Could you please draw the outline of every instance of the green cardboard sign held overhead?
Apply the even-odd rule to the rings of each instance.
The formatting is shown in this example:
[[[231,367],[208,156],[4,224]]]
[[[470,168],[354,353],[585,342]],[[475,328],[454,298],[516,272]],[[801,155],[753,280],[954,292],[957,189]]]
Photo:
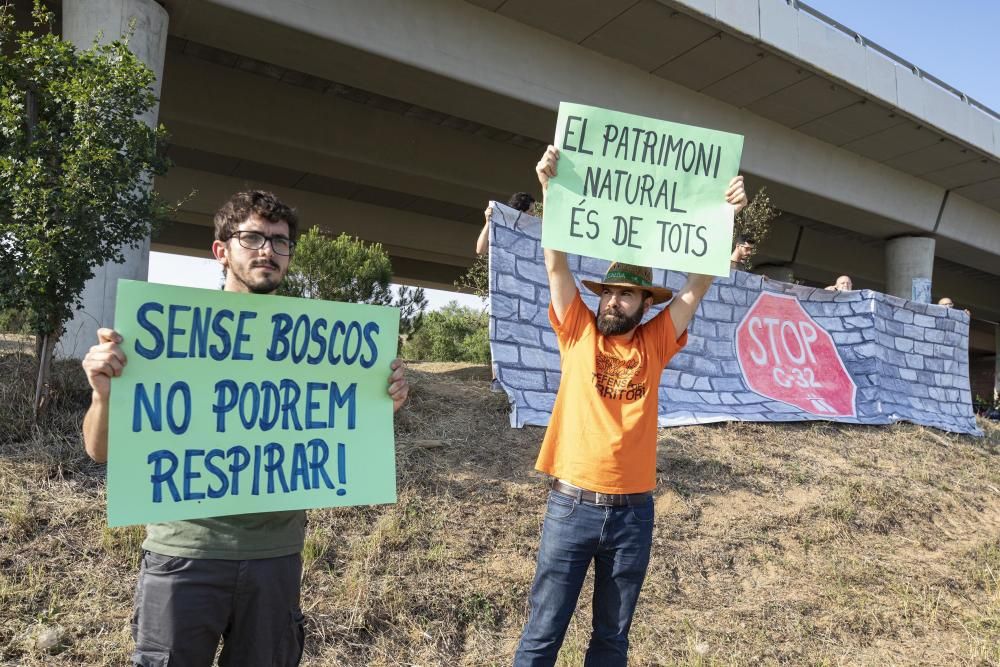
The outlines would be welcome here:
[[[121,376],[112,380],[107,481],[108,523],[113,526],[317,507],[390,503],[396,499],[392,400],[387,393],[387,380],[397,347],[399,309],[385,307],[176,287],[124,280],[118,283],[115,326],[128,361]]]
[[[730,181],[738,172],[744,138],[739,135],[587,106],[563,102],[559,109],[554,145],[560,150],[556,177],[550,180],[545,204],[542,246],[582,255],[687,272],[728,276],[733,224],[732,210],[723,197]]]

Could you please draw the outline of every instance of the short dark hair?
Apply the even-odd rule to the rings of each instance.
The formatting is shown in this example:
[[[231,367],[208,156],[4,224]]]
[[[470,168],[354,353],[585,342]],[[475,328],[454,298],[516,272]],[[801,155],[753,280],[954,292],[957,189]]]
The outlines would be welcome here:
[[[747,234],[742,233],[735,236],[735,244],[736,246],[744,244],[756,245],[756,240],[751,236]]]
[[[255,214],[273,223],[286,222],[289,229],[289,238],[294,242],[297,237],[297,229],[298,217],[296,211],[279,200],[277,196],[270,192],[259,190],[250,190],[236,193],[224,204],[219,208],[214,217],[215,240],[225,241],[232,237],[242,223]]]
[[[527,212],[536,201],[533,196],[525,192],[517,192],[512,195],[508,203],[508,206],[516,210],[523,212]]]
[[[653,298],[653,294],[651,291],[643,289],[642,292],[642,300],[643,302],[647,299]]]

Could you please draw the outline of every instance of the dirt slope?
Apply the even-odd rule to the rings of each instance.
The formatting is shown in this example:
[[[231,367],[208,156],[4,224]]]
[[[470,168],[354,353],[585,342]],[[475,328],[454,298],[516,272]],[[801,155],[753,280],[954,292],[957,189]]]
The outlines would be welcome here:
[[[919,427],[848,427],[819,423],[811,425],[714,425],[661,431],[654,555],[632,633],[631,665],[1000,665],[1000,428],[983,422],[987,438],[954,437]],[[543,429],[510,430],[504,396],[490,393],[487,369],[453,364],[413,364],[413,401],[397,420],[399,501],[395,506],[311,511],[302,606],[308,617],[307,665],[508,665],[524,619],[545,496],[541,478],[532,470]],[[63,369],[53,425],[44,431],[31,430],[11,402],[26,387],[10,381],[0,391],[0,578],[0,664],[124,664],[131,649],[128,626],[142,530],[105,528],[103,468],[85,460],[76,430],[87,397],[75,368]],[[581,665],[589,630],[589,589],[585,589],[559,664]],[[12,378],[9,357],[3,370]]]

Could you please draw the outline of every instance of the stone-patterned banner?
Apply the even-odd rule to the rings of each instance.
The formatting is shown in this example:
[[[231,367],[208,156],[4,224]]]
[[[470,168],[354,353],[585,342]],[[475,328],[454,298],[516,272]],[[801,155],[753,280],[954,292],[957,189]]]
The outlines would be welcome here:
[[[968,357],[969,316],[962,311],[902,299],[869,290],[837,292],[779,282],[741,271],[732,271],[729,278],[716,278],[689,328],[689,342],[664,371],[659,389],[659,426],[675,426],[733,420],[774,422],[816,420],[879,424],[907,421],[952,432],[981,435],[972,412]],[[549,289],[540,240],[540,220],[494,202],[490,238],[490,341],[495,375],[512,401],[511,426],[547,425],[561,379],[557,340],[548,320]],[[609,262],[569,254],[569,265],[577,279],[601,280]],[[654,282],[678,290],[687,278],[680,272],[654,270]],[[595,312],[599,297],[581,288],[585,303]]]

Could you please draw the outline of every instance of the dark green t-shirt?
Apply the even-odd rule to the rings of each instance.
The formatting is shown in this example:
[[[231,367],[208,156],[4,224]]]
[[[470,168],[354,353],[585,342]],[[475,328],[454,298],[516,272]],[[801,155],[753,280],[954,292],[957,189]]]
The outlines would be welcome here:
[[[166,522],[147,525],[147,536],[142,546],[145,550],[168,556],[191,558],[237,560],[249,560],[277,557],[300,553],[304,543],[306,514],[304,510],[223,516],[215,518]]]

